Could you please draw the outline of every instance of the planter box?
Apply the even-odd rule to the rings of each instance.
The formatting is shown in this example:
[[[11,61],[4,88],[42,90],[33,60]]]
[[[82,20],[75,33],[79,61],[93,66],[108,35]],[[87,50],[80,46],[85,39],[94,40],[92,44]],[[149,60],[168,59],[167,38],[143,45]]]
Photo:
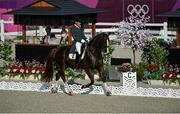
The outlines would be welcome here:
[[[169,84],[169,80],[166,84],[166,82],[163,82],[163,80],[148,80],[148,84],[151,85],[159,85],[164,86],[162,85],[167,86],[180,86],[178,82],[177,80],[176,83],[173,83],[173,82]]]
[[[164,85],[163,82],[163,80],[148,80],[148,84],[151,85]]]
[[[109,79],[112,80],[120,80],[121,73],[118,72],[117,69],[118,66],[116,65],[110,65],[109,68]]]

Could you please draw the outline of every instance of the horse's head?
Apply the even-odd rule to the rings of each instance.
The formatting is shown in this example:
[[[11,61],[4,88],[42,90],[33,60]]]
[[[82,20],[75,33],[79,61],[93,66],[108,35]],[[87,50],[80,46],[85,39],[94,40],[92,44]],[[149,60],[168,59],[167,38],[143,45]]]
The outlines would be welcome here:
[[[101,33],[97,35],[89,42],[89,44],[88,45],[96,49],[96,50],[100,50],[102,52],[100,53],[105,53],[107,51],[108,43],[110,40],[109,39],[109,35],[111,34],[107,33]]]

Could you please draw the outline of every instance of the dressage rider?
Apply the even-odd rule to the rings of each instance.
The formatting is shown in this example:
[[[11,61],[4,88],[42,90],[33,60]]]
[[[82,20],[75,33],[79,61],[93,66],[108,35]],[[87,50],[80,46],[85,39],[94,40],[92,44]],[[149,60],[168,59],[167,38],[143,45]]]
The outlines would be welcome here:
[[[71,33],[73,38],[73,42],[70,50],[69,57],[71,59],[76,59],[76,53],[77,51],[80,56],[81,52],[81,48],[82,44],[83,43],[87,42],[87,38],[84,33],[81,27],[81,20],[79,18],[75,18],[75,22],[72,28],[71,29]]]

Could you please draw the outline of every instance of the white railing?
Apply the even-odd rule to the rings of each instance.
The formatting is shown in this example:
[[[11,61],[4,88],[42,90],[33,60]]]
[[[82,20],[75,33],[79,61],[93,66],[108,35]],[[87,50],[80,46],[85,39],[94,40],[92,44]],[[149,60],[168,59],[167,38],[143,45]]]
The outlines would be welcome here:
[[[0,36],[2,41],[4,41],[4,36],[6,33],[5,34],[4,24],[12,24],[14,22],[12,21],[8,21],[0,20]]]
[[[167,22],[163,22],[165,23],[148,23],[144,26],[149,27],[157,27],[161,28],[159,30],[155,30],[151,29],[150,32],[152,34],[155,36],[163,38],[166,40],[170,38],[175,38],[176,34],[176,32],[174,31],[168,31],[168,26]],[[118,26],[118,22],[116,23],[98,23],[95,25],[100,26],[108,26],[108,27],[110,26],[111,28],[98,28],[97,27],[96,32],[114,32],[118,29],[116,27]]]
[[[166,39],[170,38],[168,37],[175,38],[176,34],[176,32],[174,31],[168,31],[168,27],[167,22],[163,22],[165,23],[149,23],[145,25],[148,27],[159,27],[163,29],[159,30],[150,30],[151,33],[155,36],[159,36],[165,39]],[[118,29],[116,27],[118,26],[118,22],[112,23],[103,23],[99,22],[101,23],[96,23],[96,31],[97,33],[104,32],[114,32]],[[5,39],[5,36],[12,35],[16,36],[21,35],[22,35],[22,32],[5,32],[5,30],[4,25],[7,24],[13,24],[13,21],[8,21],[0,20],[0,36],[2,41],[6,40]],[[34,36],[36,33],[36,31],[34,30],[30,30],[32,31],[27,31],[27,36]],[[89,27],[89,29],[85,29],[85,31],[86,35],[87,35],[91,36],[90,35],[92,31]],[[38,34],[41,34],[39,33],[45,30],[45,29],[41,27],[37,31]],[[53,30],[51,31],[56,33],[62,31],[59,29],[51,29]],[[99,27],[100,26],[102,27]]]

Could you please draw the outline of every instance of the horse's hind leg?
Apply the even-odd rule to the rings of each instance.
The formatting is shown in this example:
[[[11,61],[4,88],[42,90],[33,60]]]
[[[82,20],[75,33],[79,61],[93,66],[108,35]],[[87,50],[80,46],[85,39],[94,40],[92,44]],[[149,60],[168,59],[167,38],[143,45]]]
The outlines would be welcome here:
[[[92,72],[90,71],[92,70],[86,70],[86,72],[88,76],[89,77],[91,82],[88,84],[84,85],[83,84],[81,88],[86,88],[92,85],[93,83],[94,85],[94,76]]]
[[[58,91],[58,81],[60,77],[59,73],[56,73],[56,78],[53,84],[52,83],[53,88],[52,86],[51,91],[53,93],[57,93]]]
[[[69,94],[67,95],[72,95],[73,94],[72,90],[69,86],[66,79],[64,71],[60,70],[59,73],[64,83],[64,87],[65,93]]]

